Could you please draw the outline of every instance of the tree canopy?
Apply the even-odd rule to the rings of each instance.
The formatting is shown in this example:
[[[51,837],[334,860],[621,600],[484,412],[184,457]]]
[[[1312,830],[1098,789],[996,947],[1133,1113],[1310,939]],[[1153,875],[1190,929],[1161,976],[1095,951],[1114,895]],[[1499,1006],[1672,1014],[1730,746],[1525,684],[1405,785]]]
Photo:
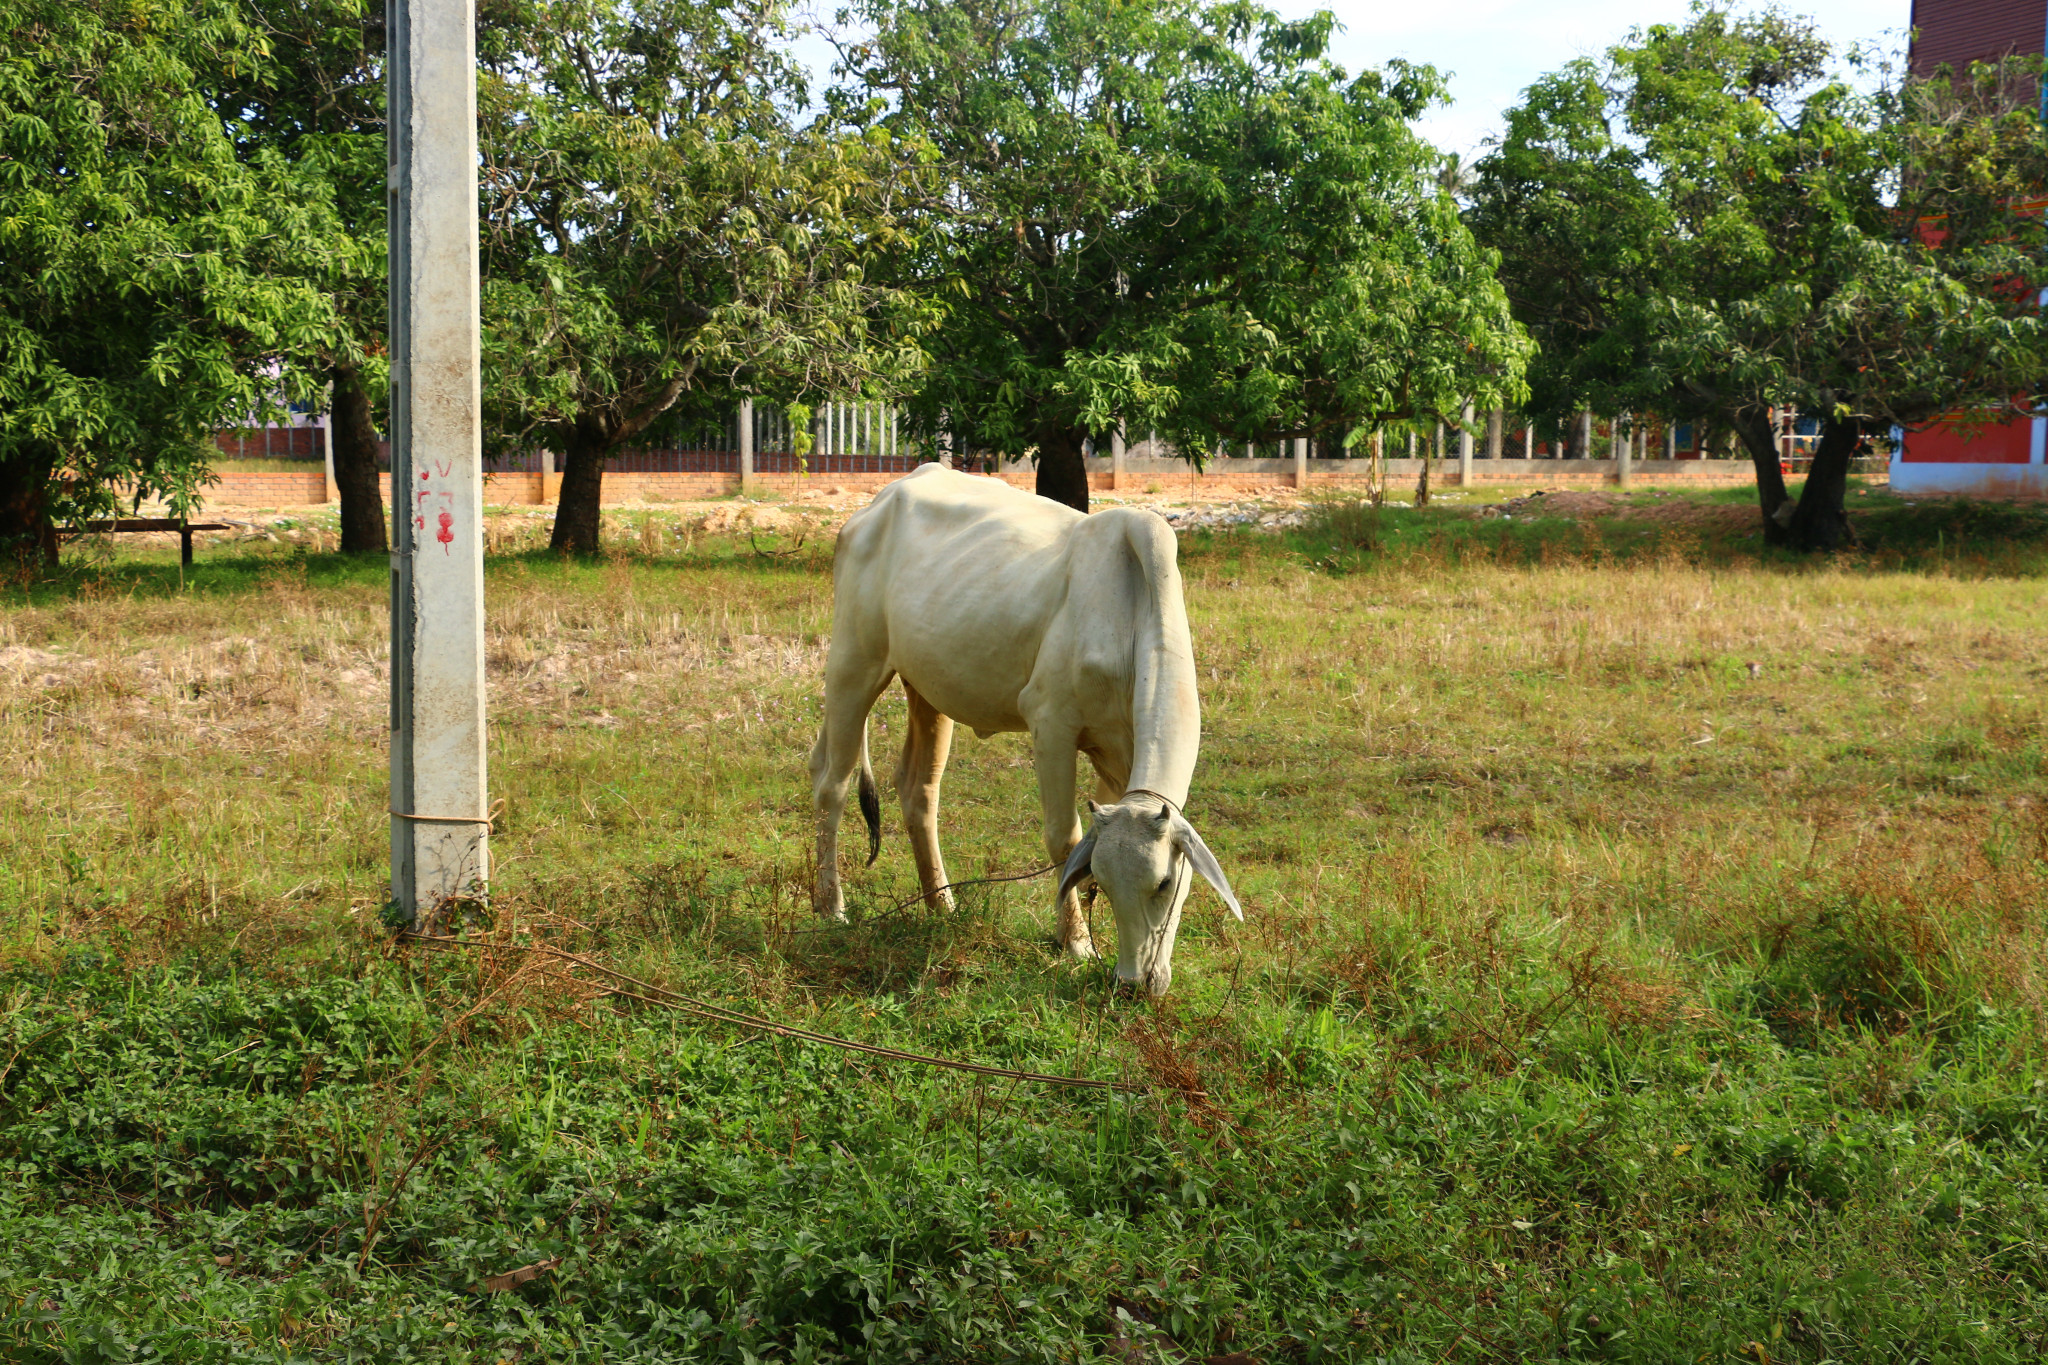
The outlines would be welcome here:
[[[305,280],[304,264],[350,249],[328,211],[323,189],[271,155],[241,162],[206,97],[211,75],[267,61],[265,45],[227,0],[0,0],[0,275],[8,284],[0,294],[0,539],[16,553],[55,554],[55,522],[113,512],[121,498],[163,494],[177,510],[189,506],[207,469],[211,433],[226,415],[248,413],[275,395],[292,357],[320,349],[334,333],[334,310]]]
[[[1597,61],[1579,60],[1531,87],[1497,150],[1480,163],[1472,219],[1481,239],[1498,249],[1515,311],[1543,348],[1533,375],[1534,403],[1554,415],[1587,405],[1709,419],[1736,431],[1754,459],[1767,533],[1800,548],[1830,548],[1849,534],[1842,503],[1848,461],[1865,432],[1959,412],[1984,418],[2028,409],[2048,366],[2048,336],[2033,300],[2048,277],[2037,207],[2043,167],[2041,127],[2033,110],[1960,101],[1948,85],[1849,79],[1860,54],[1837,54],[1809,23],[1773,12],[1746,17],[1701,7],[1686,24],[1647,28]],[[1789,503],[1769,412],[1780,405],[1816,418],[1823,434],[1799,503]]]
[[[328,385],[334,470],[340,503],[340,548],[350,552],[384,552],[389,534],[377,476],[380,443],[374,416],[385,396],[388,377],[386,333],[386,162],[383,69],[385,11],[381,0],[241,0],[241,10],[272,58],[266,62],[239,64],[216,74],[209,96],[244,162],[274,159],[288,164],[297,177],[320,183],[345,237],[345,247],[299,265],[304,280],[329,300],[339,325],[319,351],[298,358],[302,366]]]
[[[529,0],[487,36],[483,56],[485,394],[494,444],[543,444],[566,457],[553,544],[559,549],[595,549],[602,461],[621,444],[656,431],[684,395],[712,384],[812,393],[856,390],[914,369],[923,310],[915,296],[871,281],[870,262],[907,242],[894,200],[918,161],[888,138],[797,126],[802,84],[786,57],[782,11],[776,0],[720,5],[693,0]]]
[[[1247,3],[1202,7],[1184,0],[1135,7],[1110,0],[870,0],[857,11],[876,36],[846,47],[835,109],[931,145],[945,179],[942,196],[924,205],[917,252],[893,262],[897,278],[928,293],[945,316],[926,344],[932,364],[911,409],[918,426],[1012,455],[1036,451],[1039,492],[1086,509],[1084,442],[1116,425],[1157,427],[1197,453],[1221,439],[1272,439],[1283,433],[1352,434],[1365,423],[1424,412],[1454,413],[1465,399],[1515,391],[1525,347],[1490,267],[1436,181],[1440,159],[1408,125],[1443,90],[1433,71],[1398,65],[1352,79],[1324,60],[1330,16],[1290,23]]]
[[[1086,508],[1085,446],[1114,429],[1159,431],[1188,453],[1303,436],[1343,446],[1386,424],[1457,420],[1464,405],[1655,411],[1736,431],[1754,458],[1767,533],[1803,547],[1839,544],[1847,460],[1866,431],[1943,419],[1989,423],[2031,411],[2048,375],[2043,222],[2048,142],[2012,63],[1926,83],[1898,79],[1830,46],[1805,20],[1704,7],[1537,81],[1457,206],[1453,168],[1413,127],[1446,90],[1436,71],[1399,62],[1353,75],[1329,60],[1330,14],[1288,22],[1246,0],[853,0],[868,40],[847,43],[820,113],[789,55],[785,0],[488,0],[480,36],[485,404],[491,450],[552,449],[565,463],[555,545],[594,549],[601,472],[612,451],[723,415],[740,392],[804,409],[819,396],[902,397],[912,430],[1038,461],[1041,493]],[[382,542],[372,420],[384,355],[382,25],[374,0],[0,0],[0,487],[0,537],[54,553],[54,525],[154,493],[186,507],[206,474],[210,431],[281,397],[331,387],[350,548]],[[1789,503],[1767,414],[1789,406],[1821,422],[1822,444],[1800,501]]]

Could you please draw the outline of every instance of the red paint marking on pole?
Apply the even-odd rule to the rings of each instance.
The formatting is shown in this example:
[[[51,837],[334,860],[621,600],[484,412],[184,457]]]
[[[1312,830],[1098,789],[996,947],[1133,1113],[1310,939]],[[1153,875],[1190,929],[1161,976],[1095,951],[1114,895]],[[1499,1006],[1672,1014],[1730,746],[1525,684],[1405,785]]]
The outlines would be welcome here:
[[[436,539],[444,545],[444,554],[450,554],[454,536],[452,531],[453,517],[451,513],[445,511],[440,513],[438,519],[440,527]]]

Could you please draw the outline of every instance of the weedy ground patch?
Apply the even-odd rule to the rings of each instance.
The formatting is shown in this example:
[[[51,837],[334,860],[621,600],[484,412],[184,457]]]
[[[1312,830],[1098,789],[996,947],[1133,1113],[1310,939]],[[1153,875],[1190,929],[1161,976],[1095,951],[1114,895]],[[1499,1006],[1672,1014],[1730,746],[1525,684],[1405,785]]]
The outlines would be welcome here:
[[[916,887],[894,816],[880,863],[848,876],[852,926],[822,930],[809,918],[807,752],[829,613],[828,541],[675,533],[653,513],[619,523],[610,560],[565,564],[504,532],[488,571],[493,788],[504,797],[494,899],[455,953],[396,943],[379,922],[386,854],[384,570],[278,543],[219,552],[182,581],[162,558],[123,552],[6,600],[0,633],[0,1238],[0,1348],[10,1360],[1172,1360],[1242,1352],[1260,1360],[2023,1361],[2048,1351],[2048,1083],[2043,1079],[2048,621],[2039,517],[1870,501],[1864,553],[1830,563],[1784,563],[1688,517],[1480,518],[1467,508],[1332,510],[1297,533],[1182,538],[1207,725],[1191,809],[1248,907],[1241,927],[1197,890],[1165,1002],[1114,996],[1102,970],[1054,955],[1044,882],[973,887],[950,914],[896,908]],[[956,877],[1036,866],[1033,774],[1021,737],[958,739],[941,820]],[[625,996],[536,946],[582,955],[666,988],[832,1035],[1003,1067],[1131,1083],[1139,1093],[1064,1090],[895,1063],[698,1021]],[[879,708],[873,740],[885,774],[901,696]]]

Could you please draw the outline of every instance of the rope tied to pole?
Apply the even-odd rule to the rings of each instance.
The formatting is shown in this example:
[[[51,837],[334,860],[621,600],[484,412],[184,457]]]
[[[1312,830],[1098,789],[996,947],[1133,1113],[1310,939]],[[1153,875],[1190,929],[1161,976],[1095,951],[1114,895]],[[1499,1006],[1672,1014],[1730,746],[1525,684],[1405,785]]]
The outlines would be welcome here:
[[[490,806],[486,815],[480,817],[454,816],[402,812],[392,808],[388,813],[394,818],[424,823],[467,824],[480,824],[489,829],[494,829],[496,819],[506,805],[505,798],[500,798]]]
[[[1016,1081],[1118,1093],[1143,1094],[1163,1087],[1134,1082],[1093,1079],[998,1067],[856,1041],[751,1016],[632,977],[581,955],[545,945],[490,943],[406,931],[397,937],[441,948],[480,951],[511,951],[544,955],[588,970],[633,989],[612,988],[607,993],[754,1031],[814,1043],[887,1060],[907,1062]],[[1174,1092],[1195,1099],[1205,1098],[1205,1092],[1171,1087]]]

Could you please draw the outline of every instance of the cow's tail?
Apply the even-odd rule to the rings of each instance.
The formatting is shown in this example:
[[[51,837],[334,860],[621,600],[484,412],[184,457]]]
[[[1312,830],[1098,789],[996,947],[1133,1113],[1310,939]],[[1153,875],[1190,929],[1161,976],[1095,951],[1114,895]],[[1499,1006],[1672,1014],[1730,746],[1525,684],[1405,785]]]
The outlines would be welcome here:
[[[863,727],[858,784],[858,802],[869,834],[869,851],[867,866],[872,866],[878,858],[881,844],[881,812],[879,796],[869,757],[865,723]]]

